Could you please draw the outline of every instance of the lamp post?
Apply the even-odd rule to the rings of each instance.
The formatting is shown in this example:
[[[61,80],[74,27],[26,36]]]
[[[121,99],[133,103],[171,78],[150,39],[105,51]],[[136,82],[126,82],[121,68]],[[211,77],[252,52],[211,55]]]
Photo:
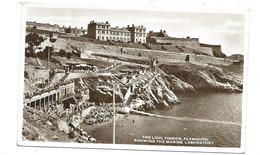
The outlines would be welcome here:
[[[115,144],[115,84],[116,84],[114,80],[113,85],[113,144]]]
[[[49,40],[52,44],[52,46],[51,46],[53,49],[54,51],[54,45],[57,39],[58,32],[50,32],[50,35]],[[50,48],[48,48],[48,58],[47,67],[49,70],[49,66],[50,52]],[[48,86],[49,84],[49,80],[50,80],[48,76]]]

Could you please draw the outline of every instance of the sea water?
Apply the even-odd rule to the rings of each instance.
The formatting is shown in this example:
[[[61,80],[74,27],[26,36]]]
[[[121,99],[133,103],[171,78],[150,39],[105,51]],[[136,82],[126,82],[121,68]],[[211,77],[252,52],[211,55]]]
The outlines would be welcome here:
[[[148,111],[159,116],[157,117],[135,115],[131,114],[130,116],[121,116],[121,118],[116,120],[116,144],[130,144],[153,145],[191,146],[214,147],[240,147],[241,137],[242,106],[242,93],[222,92],[198,92],[194,94],[177,94],[178,98],[180,99],[181,103],[173,106],[172,109],[162,110],[164,109]],[[85,127],[83,128],[96,138],[98,143],[112,143],[113,131],[113,127],[112,123],[107,123],[107,124],[94,127],[83,126]]]

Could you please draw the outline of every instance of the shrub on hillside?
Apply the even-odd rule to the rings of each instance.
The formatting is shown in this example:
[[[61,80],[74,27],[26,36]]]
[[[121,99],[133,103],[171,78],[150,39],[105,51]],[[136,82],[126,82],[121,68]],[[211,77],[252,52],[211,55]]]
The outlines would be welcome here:
[[[66,57],[66,51],[64,49],[60,49],[58,55],[62,57]]]
[[[37,56],[36,53],[35,53],[33,48],[25,48],[25,56],[27,57],[31,57],[35,58]]]
[[[25,78],[29,79],[29,75],[27,71],[24,71],[24,78]]]
[[[141,44],[147,49],[151,49],[151,47],[146,43]]]
[[[71,131],[68,135],[70,139],[71,137],[71,139],[76,137],[75,133],[73,132],[75,131]]]
[[[68,52],[67,55],[67,59],[70,59],[72,57],[72,53]]]
[[[50,58],[51,58],[52,53],[54,49],[53,47],[48,47],[48,46],[41,52],[36,53],[37,57],[42,58],[46,58],[47,60],[48,57],[48,53]]]
[[[168,49],[164,46],[161,46],[162,51],[163,50],[167,50]]]
[[[58,55],[61,57],[67,57],[65,58],[70,59],[71,58],[73,54],[71,52],[67,52],[63,49],[60,49]]]

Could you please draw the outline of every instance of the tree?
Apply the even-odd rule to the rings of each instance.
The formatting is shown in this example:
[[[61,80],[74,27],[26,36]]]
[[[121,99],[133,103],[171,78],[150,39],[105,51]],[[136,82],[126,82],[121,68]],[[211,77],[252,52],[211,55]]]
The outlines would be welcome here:
[[[30,47],[38,46],[44,41],[43,37],[40,36],[36,33],[31,33],[27,35],[26,38],[26,43],[28,43]]]
[[[40,45],[44,40],[43,37],[40,36],[36,33],[31,33],[27,35],[25,40],[29,45],[28,49],[29,53],[30,56],[35,57],[35,48],[33,47],[37,46],[36,47]]]

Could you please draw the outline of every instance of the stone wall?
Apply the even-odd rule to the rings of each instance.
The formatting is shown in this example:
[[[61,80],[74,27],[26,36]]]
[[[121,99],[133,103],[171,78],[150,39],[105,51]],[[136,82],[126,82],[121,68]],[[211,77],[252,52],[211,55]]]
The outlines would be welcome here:
[[[203,47],[208,47],[212,48],[213,54],[215,57],[219,57],[223,58],[227,56],[223,53],[222,52],[221,45],[216,45],[204,44],[200,43],[200,46]]]
[[[181,63],[185,62],[186,56],[189,55],[189,62],[199,64],[207,64],[224,65],[229,65],[233,64],[233,60],[230,59],[220,58],[209,56],[202,55],[186,54],[178,54],[172,53],[174,54],[167,54],[162,57],[163,56],[158,55],[154,55],[154,57],[156,57],[160,64],[161,63]]]
[[[197,51],[198,50],[208,55],[213,56],[214,56],[213,53],[213,52],[212,48],[208,47],[197,47]]]
[[[157,37],[155,38],[157,43],[172,43],[172,45],[176,46],[180,46],[195,47],[200,47],[199,39],[197,38],[177,38],[161,37]]]

